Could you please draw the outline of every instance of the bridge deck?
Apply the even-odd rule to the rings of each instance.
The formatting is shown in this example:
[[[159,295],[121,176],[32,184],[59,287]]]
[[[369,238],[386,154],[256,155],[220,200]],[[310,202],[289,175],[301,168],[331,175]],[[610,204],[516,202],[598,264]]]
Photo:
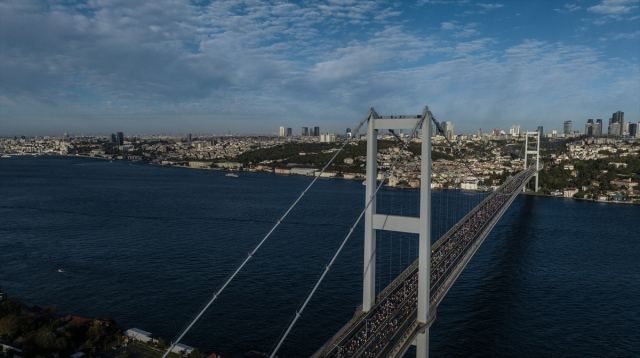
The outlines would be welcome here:
[[[430,308],[430,318],[428,323],[420,323],[416,321],[418,259],[411,265],[378,295],[375,306],[368,312],[362,312],[360,306],[351,321],[344,326],[338,333],[314,354],[312,358],[331,357],[401,357],[409,347],[417,334],[430,326],[436,316],[437,307],[484,240],[523,187],[536,172],[533,166],[506,181],[500,188],[490,195],[452,228],[431,247],[432,265]]]

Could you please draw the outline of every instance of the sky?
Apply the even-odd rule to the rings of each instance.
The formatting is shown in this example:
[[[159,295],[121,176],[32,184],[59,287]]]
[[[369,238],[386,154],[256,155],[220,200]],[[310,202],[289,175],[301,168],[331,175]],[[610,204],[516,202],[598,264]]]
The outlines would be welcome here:
[[[1,0],[0,5],[0,136],[26,135],[107,134],[120,131],[130,134],[234,133],[247,134],[272,134],[282,125],[300,134],[301,127],[320,127],[321,131],[342,133],[363,119],[373,106],[380,115],[420,114],[427,104],[438,121],[452,121],[455,134],[499,129],[507,131],[513,125],[532,130],[542,125],[547,133],[554,129],[562,132],[564,120],[572,120],[574,130],[582,131],[588,118],[608,120],[616,110],[625,111],[625,120],[640,122],[640,0],[554,1],[546,0],[472,1],[468,0],[358,1],[354,0],[288,1],[227,0],[223,1],[125,0],[59,1]]]

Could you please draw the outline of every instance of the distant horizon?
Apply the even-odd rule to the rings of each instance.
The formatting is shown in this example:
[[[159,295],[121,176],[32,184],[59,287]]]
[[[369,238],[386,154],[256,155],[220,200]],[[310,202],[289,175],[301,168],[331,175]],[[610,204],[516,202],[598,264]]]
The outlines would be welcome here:
[[[497,1],[489,3],[478,0],[443,1],[419,0],[406,2],[341,0],[310,2],[218,0],[202,3],[163,0],[128,2],[50,3],[34,0],[9,0],[0,2],[0,135],[53,135],[66,132],[111,133],[115,127],[126,132],[207,132],[272,133],[282,126],[298,129],[311,123],[335,134],[360,122],[373,105],[380,115],[420,114],[426,104],[440,121],[451,121],[459,134],[520,124],[524,128],[542,127],[560,131],[565,120],[581,124],[590,118],[607,120],[616,110],[624,110],[627,121],[640,122],[640,5],[638,0],[584,0],[565,4],[553,1]]]

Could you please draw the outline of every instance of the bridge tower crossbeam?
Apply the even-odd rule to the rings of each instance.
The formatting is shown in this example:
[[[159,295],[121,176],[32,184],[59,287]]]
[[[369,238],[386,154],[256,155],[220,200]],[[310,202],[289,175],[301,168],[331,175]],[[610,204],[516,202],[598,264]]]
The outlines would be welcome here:
[[[530,132],[526,131],[525,134],[525,149],[524,168],[527,168],[527,163],[528,155],[531,154],[536,156],[536,163],[535,186],[535,192],[538,192],[538,179],[539,175],[538,172],[540,168],[539,162],[540,158],[540,133],[537,131]],[[529,150],[529,136],[535,136],[537,140],[536,142],[537,144],[535,150]],[[525,192],[527,186],[523,187],[523,192]]]
[[[431,221],[431,142],[432,130],[431,115],[426,105],[422,115],[408,116],[388,116],[380,117],[372,110],[368,120],[367,133],[366,193],[367,202],[375,195],[377,184],[377,144],[378,130],[385,129],[404,129],[413,128],[422,120],[421,184],[420,195],[420,217],[415,217],[377,214],[376,203],[373,199],[365,214],[363,299],[362,310],[366,313],[375,306],[376,295],[375,291],[376,255],[376,230],[383,230],[419,234],[419,260],[417,323],[425,326],[417,336],[417,358],[428,358],[429,327],[433,321],[436,312],[430,312],[430,295]]]

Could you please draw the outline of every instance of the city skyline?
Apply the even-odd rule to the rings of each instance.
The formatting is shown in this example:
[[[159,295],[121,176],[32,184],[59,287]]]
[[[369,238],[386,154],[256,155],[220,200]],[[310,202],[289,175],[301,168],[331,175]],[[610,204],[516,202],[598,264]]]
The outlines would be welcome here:
[[[216,1],[204,5],[178,2],[122,2],[50,5],[34,1],[7,1],[0,4],[0,77],[0,135],[59,135],[63,133],[111,133],[115,127],[127,133],[272,133],[276,127],[300,128],[312,121],[329,132],[339,133],[359,122],[373,104],[380,114],[417,114],[425,104],[438,109],[439,120],[452,122],[461,133],[475,133],[478,128],[507,128],[515,123],[532,128],[539,125],[562,133],[562,122],[584,123],[586,118],[609,118],[610,113],[623,110],[627,121],[636,123],[640,118],[640,71],[638,65],[640,8],[637,0],[612,0],[569,2],[536,2],[422,1],[398,3],[333,0],[315,3],[264,3]]]

